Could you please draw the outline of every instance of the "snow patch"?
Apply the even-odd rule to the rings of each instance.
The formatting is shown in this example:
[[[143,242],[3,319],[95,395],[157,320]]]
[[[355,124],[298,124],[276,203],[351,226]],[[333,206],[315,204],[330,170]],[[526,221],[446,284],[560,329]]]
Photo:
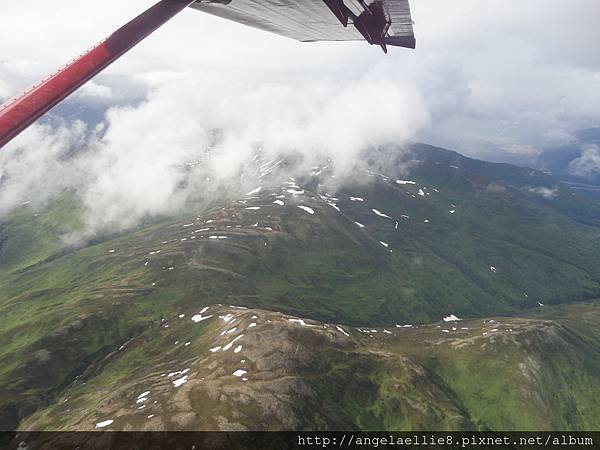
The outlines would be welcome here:
[[[188,381],[188,377],[186,374],[185,376],[176,380],[175,380],[172,382],[175,387],[179,387],[184,384]]]
[[[262,189],[262,187],[259,187],[247,193],[246,196],[248,196],[259,193]]]
[[[226,324],[229,324],[235,319],[233,315],[232,314],[228,314],[224,316],[219,316],[219,318],[223,320]]]
[[[387,218],[389,219],[393,219],[390,216],[376,209],[372,209],[373,212],[377,215],[381,217]]]
[[[110,425],[115,421],[110,419],[108,420],[103,421],[95,424],[96,428],[103,428]]]
[[[194,322],[197,323],[208,319],[212,317],[212,315],[206,316],[202,316],[201,312],[200,314],[195,315],[190,319]]]
[[[344,329],[339,326],[336,326],[336,329],[342,333],[346,336],[348,337],[350,336]]]
[[[184,375],[189,372],[190,369],[188,368],[183,370],[169,373],[168,376],[170,378],[174,376],[180,375]]]
[[[229,344],[225,345],[222,349],[223,351],[227,351],[233,346],[235,342],[242,338],[244,335],[242,334],[233,339]]]
[[[303,321],[305,320],[299,319],[287,319],[291,322],[298,323],[303,326],[312,327],[313,325],[308,324]]]
[[[312,208],[305,206],[301,205],[297,205],[299,206],[297,207],[307,212],[312,215],[314,214],[314,210]]]
[[[237,327],[235,327],[229,330],[225,330],[219,334],[222,336],[224,336],[235,332],[236,330],[237,332]]]
[[[452,314],[448,316],[443,318],[444,323],[445,322],[450,322],[459,321],[463,320],[459,318],[453,314]]]

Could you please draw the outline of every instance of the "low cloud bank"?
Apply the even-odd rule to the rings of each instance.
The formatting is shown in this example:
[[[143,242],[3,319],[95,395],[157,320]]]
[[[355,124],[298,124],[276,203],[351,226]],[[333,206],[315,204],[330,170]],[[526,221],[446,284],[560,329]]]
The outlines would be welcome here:
[[[569,165],[568,169],[571,174],[585,177],[589,177],[600,173],[600,148],[596,145],[588,145],[583,148],[581,156],[573,160]]]
[[[208,196],[233,184],[237,185],[244,168],[259,152],[263,160],[280,156],[299,156],[309,166],[328,158],[340,178],[353,175],[362,162],[361,155],[365,149],[406,142],[429,120],[423,100],[414,86],[396,82],[384,76],[370,74],[357,81],[348,81],[336,84],[324,81],[287,83],[227,84],[190,76],[174,75],[153,84],[145,101],[135,106],[126,106],[109,109],[104,123],[91,131],[79,120],[54,128],[36,125],[0,153],[0,214],[5,215],[25,201],[41,204],[69,189],[75,191],[83,204],[86,235],[109,231],[120,231],[134,226],[145,217],[176,213],[192,200]],[[105,96],[109,91],[95,87],[93,91]]]

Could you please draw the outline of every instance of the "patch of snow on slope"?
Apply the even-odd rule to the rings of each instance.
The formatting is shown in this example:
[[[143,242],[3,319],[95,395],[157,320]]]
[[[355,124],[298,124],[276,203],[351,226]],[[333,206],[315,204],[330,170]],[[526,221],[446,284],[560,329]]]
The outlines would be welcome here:
[[[246,196],[250,196],[258,193],[262,190],[262,187],[259,187],[247,193]]]
[[[305,206],[301,205],[297,205],[299,206],[297,207],[307,212],[312,215],[314,215],[314,210],[312,208]]]
[[[389,219],[393,219],[390,216],[376,209],[372,209],[373,212],[377,215],[381,217],[387,218]]]
[[[413,181],[407,180],[396,180],[396,183],[400,185],[406,185],[410,184],[411,185],[416,185],[417,183]]]
[[[463,320],[459,318],[453,314],[452,314],[448,316],[443,318],[443,321],[446,322],[460,321]]]
[[[208,319],[212,317],[212,315],[206,316],[202,316],[201,312],[200,314],[195,315],[190,319],[194,322],[197,323]]]
[[[103,428],[110,425],[115,421],[110,419],[108,420],[103,421],[95,424],[96,428]]]

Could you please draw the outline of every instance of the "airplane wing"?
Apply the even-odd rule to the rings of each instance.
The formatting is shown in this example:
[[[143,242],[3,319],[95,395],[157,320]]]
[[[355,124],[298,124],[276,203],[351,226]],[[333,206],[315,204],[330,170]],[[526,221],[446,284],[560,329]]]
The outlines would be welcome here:
[[[365,40],[372,44],[379,45],[386,51],[387,45],[411,48],[415,48],[416,43],[413,31],[413,24],[408,0],[201,0],[192,4],[192,8],[246,25],[305,42],[322,41],[344,41]]]

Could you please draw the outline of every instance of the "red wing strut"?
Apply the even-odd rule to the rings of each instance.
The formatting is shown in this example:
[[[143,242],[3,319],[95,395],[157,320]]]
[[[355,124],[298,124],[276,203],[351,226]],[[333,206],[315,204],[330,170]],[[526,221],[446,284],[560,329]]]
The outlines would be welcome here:
[[[0,107],[0,148],[29,126],[36,120],[120,57],[178,13],[196,0],[162,0],[112,34],[106,39],[21,95],[10,100]]]

